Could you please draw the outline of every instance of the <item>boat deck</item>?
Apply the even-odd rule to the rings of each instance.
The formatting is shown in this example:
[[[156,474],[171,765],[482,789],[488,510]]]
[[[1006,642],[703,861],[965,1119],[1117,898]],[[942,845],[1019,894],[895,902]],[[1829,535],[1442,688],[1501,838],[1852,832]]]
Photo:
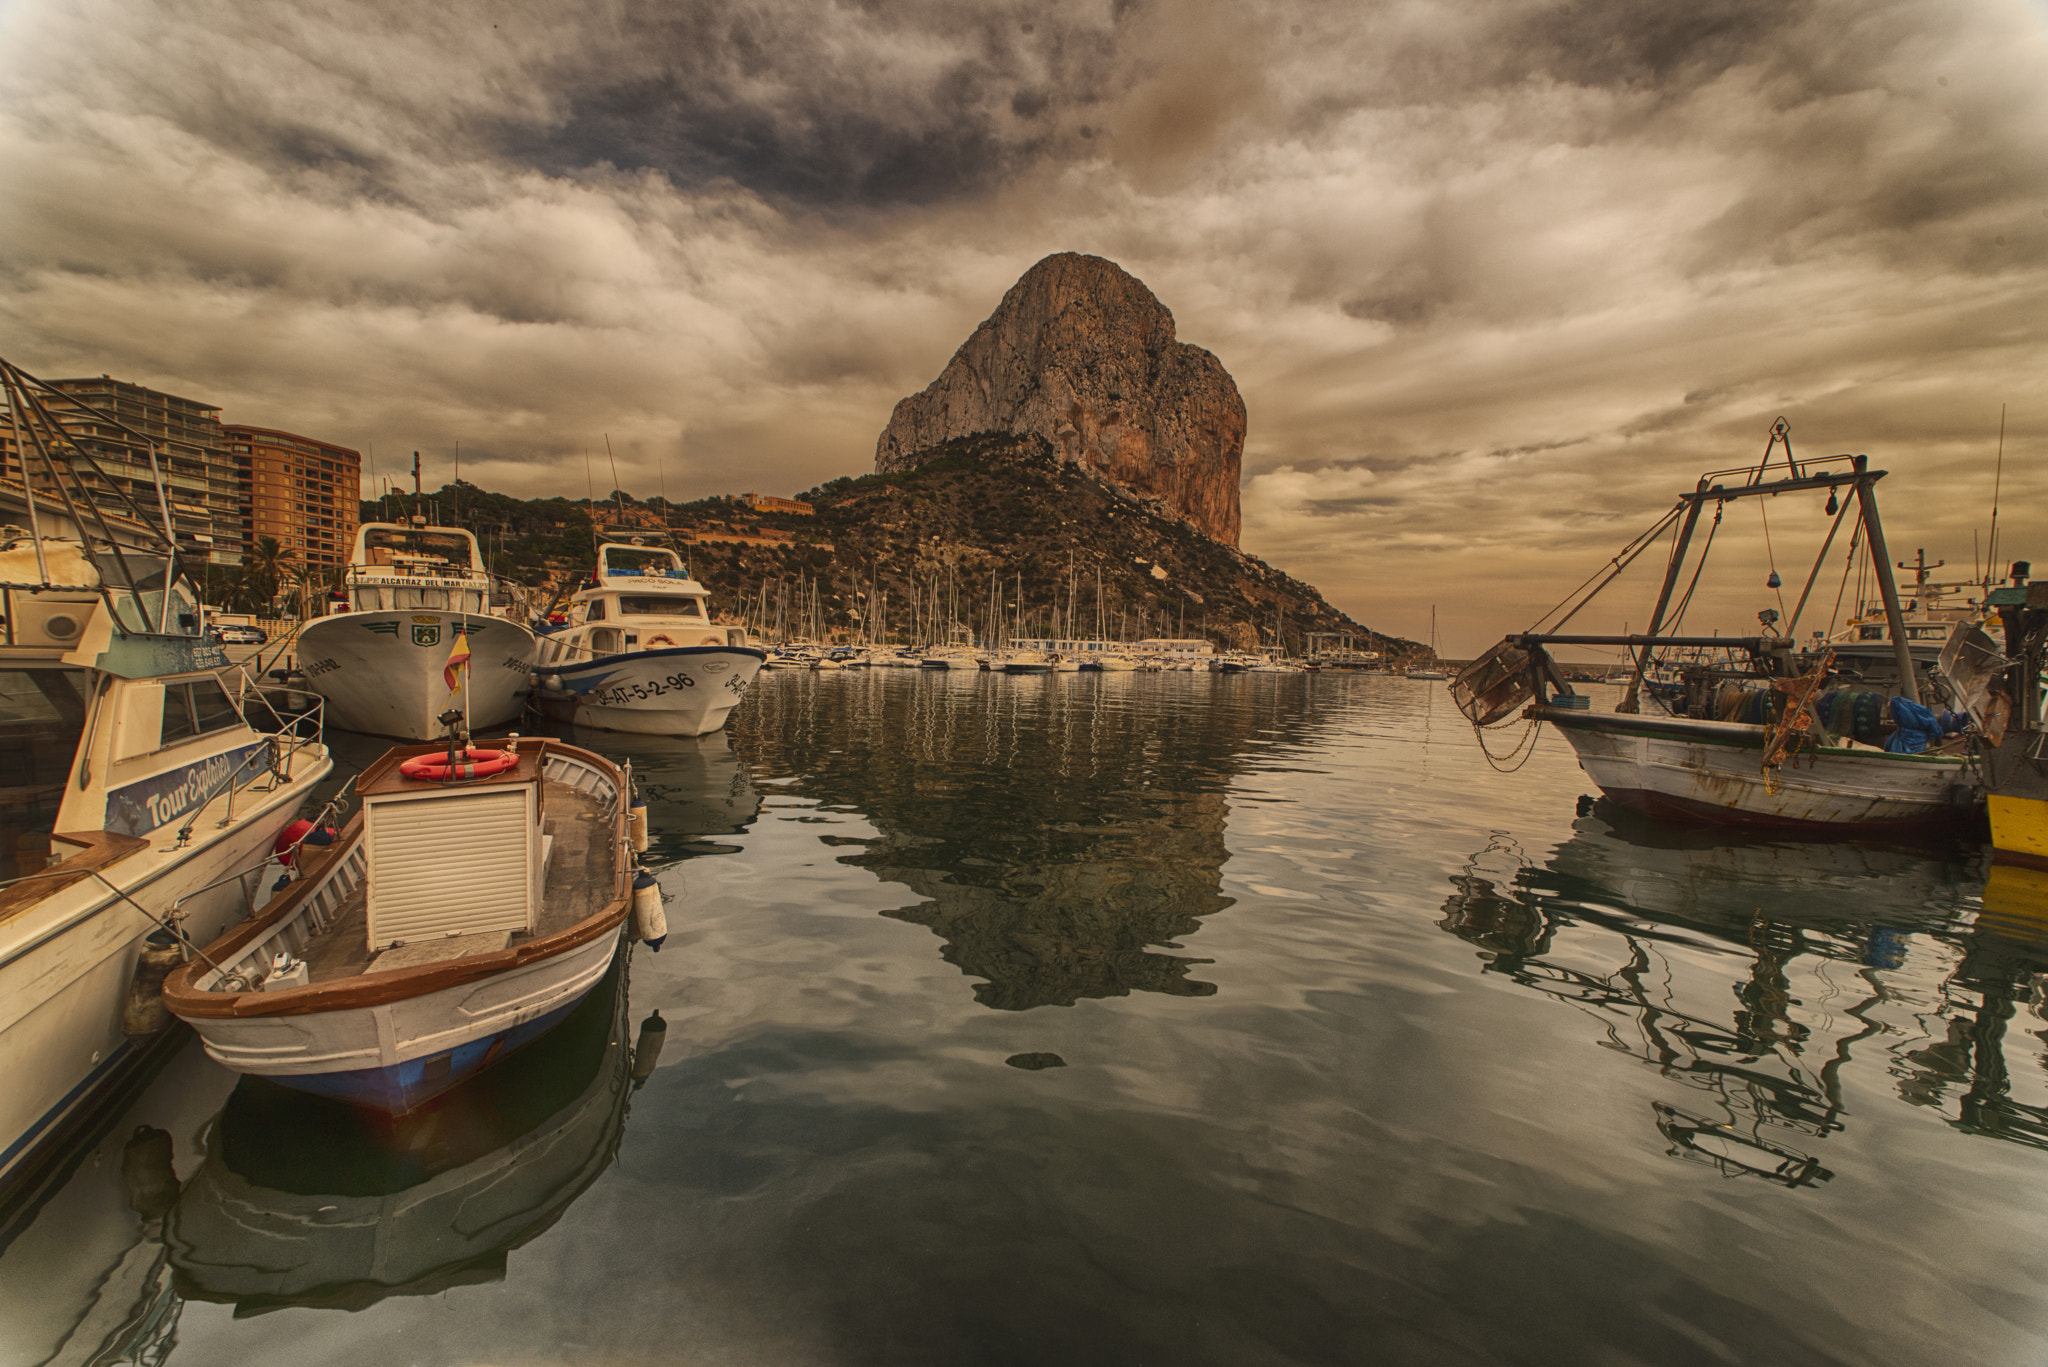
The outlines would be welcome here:
[[[553,838],[544,885],[542,911],[534,933],[493,932],[402,944],[371,956],[368,947],[366,886],[359,886],[339,907],[332,923],[308,943],[303,953],[312,983],[331,982],[363,974],[432,963],[516,946],[563,931],[597,913],[611,900],[615,883],[614,854],[606,827],[604,806],[596,796],[550,779],[543,781],[547,831]]]

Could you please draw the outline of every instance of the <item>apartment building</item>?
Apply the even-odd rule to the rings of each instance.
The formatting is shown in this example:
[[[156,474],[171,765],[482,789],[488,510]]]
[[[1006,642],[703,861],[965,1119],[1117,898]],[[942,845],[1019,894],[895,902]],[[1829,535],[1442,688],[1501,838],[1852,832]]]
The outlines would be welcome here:
[[[317,569],[336,570],[346,563],[358,525],[361,490],[361,458],[358,451],[287,432],[236,424],[224,428],[241,489],[238,531],[245,545],[252,546],[265,536],[294,551],[297,562]]]
[[[50,386],[78,402],[50,399],[47,408],[71,438],[97,464],[100,474],[81,468],[80,476],[97,495],[127,494],[150,524],[160,523],[151,445],[163,474],[172,525],[181,542],[213,564],[239,564],[242,549],[239,488],[217,407],[104,377],[50,381]],[[17,481],[24,477],[24,451],[9,419],[0,415],[0,475]],[[39,488],[44,482],[39,468],[30,469]],[[109,506],[124,512],[127,506],[115,499]],[[105,419],[117,420],[138,437]]]

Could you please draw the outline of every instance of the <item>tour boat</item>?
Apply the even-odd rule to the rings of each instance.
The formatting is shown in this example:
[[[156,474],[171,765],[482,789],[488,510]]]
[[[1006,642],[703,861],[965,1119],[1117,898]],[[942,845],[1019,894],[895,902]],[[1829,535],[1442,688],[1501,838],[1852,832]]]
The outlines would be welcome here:
[[[490,611],[490,581],[473,534],[462,528],[431,526],[416,518],[412,525],[367,522],[359,528],[339,592],[327,615],[305,623],[298,632],[297,661],[309,687],[327,699],[327,723],[348,730],[407,741],[427,741],[442,733],[439,717],[451,707],[450,664],[468,660],[464,724],[476,731],[515,721],[523,710],[534,655],[534,635],[525,625]]]
[[[748,643],[746,629],[712,624],[705,587],[693,579],[674,549],[637,538],[601,542],[591,582],[573,596],[566,624],[541,637],[534,698],[549,719],[598,729],[641,734],[695,736],[721,729],[768,659],[766,651]]]
[[[549,1030],[606,974],[634,905],[628,774],[603,757],[556,740],[516,739],[453,753],[448,745],[395,747],[363,773],[355,787],[362,809],[321,853],[302,856],[299,877],[258,916],[212,943],[167,978],[162,995],[170,1011],[193,1026],[209,1055],[230,1069],[390,1113],[409,1111]],[[659,894],[649,878],[639,889],[643,938],[659,940]]]
[[[255,906],[277,838],[331,767],[316,713],[284,728],[254,689],[224,687],[225,652],[205,635],[201,603],[167,527],[94,505],[94,485],[71,467],[67,435],[48,410],[57,400],[2,360],[9,415],[38,489],[0,482],[0,520],[29,530],[0,547],[0,868],[0,1153],[0,1202],[21,1194],[48,1172],[51,1157],[176,1038],[156,1003],[156,984],[190,941],[211,939]],[[148,448],[150,438],[93,409],[90,418]]]

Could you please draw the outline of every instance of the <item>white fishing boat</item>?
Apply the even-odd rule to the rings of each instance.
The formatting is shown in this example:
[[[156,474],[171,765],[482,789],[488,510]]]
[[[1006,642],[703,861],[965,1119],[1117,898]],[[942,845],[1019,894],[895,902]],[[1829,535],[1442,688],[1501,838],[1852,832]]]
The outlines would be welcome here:
[[[1878,832],[1956,822],[1978,807],[1984,787],[1967,738],[1943,740],[1944,723],[1925,708],[1875,499],[1875,483],[1885,475],[1860,456],[1794,462],[1783,420],[1773,428],[1772,445],[1786,441],[1785,477],[1768,479],[1771,447],[1758,467],[1709,474],[1651,529],[1630,543],[1607,579],[1675,527],[1666,573],[1646,634],[1565,634],[1553,628],[1512,635],[1460,673],[1451,691],[1476,728],[1496,725],[1533,700],[1522,714],[1531,724],[1550,723],[1570,742],[1588,776],[1614,801],[1660,816],[1709,824],[1764,826],[1809,834]],[[1793,639],[1807,594],[1780,632],[1776,608],[1758,614],[1765,632],[1753,637],[1664,634],[1665,617],[1688,563],[1687,548],[1703,511],[1746,498],[1822,491],[1834,522],[1815,559],[1815,577],[1853,504],[1861,543],[1877,578],[1894,656],[1897,697],[1855,688],[1838,672],[1832,648],[1802,656]],[[1614,713],[1594,713],[1563,676],[1548,651],[1559,646],[1627,646],[1636,656],[1628,689]],[[1663,652],[1711,651],[1735,663],[1689,667],[1690,686],[1708,703],[1687,717],[1640,714],[1642,683]],[[1604,581],[1555,610],[1568,622],[1604,585]],[[1971,623],[1957,621],[1952,632],[1981,635]]]
[[[468,660],[467,725],[476,730],[513,722],[523,710],[533,662],[534,635],[525,625],[490,611],[491,584],[473,534],[462,528],[431,526],[416,518],[414,524],[368,523],[359,528],[340,591],[327,616],[305,623],[298,634],[297,659],[309,687],[326,697],[328,724],[360,733],[421,742],[439,736],[451,693],[446,678],[452,661]]]
[[[1872,747],[1819,745],[1799,757],[1797,764],[1763,765],[1772,731],[1759,725],[1537,706],[1526,715],[1554,725],[1573,747],[1582,768],[1603,793],[1620,804],[1663,818],[1720,825],[1768,826],[1794,833],[1824,834],[1849,828],[1878,833],[1957,822],[1978,800],[1967,755],[1896,754]]]
[[[696,736],[721,729],[770,656],[749,642],[745,628],[712,623],[706,591],[672,548],[635,539],[600,543],[592,581],[572,597],[567,624],[541,637],[535,669],[535,699],[543,714],[556,721],[605,730],[657,735]],[[816,655],[787,661],[808,668]]]
[[[325,851],[305,860],[299,878],[260,915],[211,943],[165,980],[163,1002],[196,1030],[209,1055],[231,1069],[373,1109],[402,1114],[478,1072],[558,1023],[607,972],[633,907],[627,774],[602,757],[555,740],[515,739],[453,756],[443,745],[396,747],[365,771],[355,786],[363,808]],[[655,900],[638,932],[659,944],[659,893],[643,883]]]
[[[250,723],[278,724],[255,689],[238,698],[216,676],[228,664],[222,648],[202,635],[202,607],[167,526],[151,520],[158,509],[98,507],[48,406],[57,400],[24,374],[0,361],[0,385],[35,489],[0,484],[0,520],[29,528],[0,549],[0,890],[0,1175],[0,1200],[38,1182],[53,1153],[173,1039],[155,1002],[156,985],[189,941],[211,939],[255,907],[277,838],[331,767],[315,712],[282,734],[267,734]],[[149,438],[94,409],[92,418],[150,448]]]

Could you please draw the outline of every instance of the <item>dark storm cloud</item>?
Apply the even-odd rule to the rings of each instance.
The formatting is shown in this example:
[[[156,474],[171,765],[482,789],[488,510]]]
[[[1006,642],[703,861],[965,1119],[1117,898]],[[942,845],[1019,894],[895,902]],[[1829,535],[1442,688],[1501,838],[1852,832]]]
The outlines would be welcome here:
[[[1066,16],[1055,5],[982,9],[927,3],[835,7],[800,4],[666,6],[637,3],[619,13],[597,53],[581,52],[541,78],[556,93],[558,112],[547,119],[512,122],[499,135],[507,154],[553,172],[601,164],[658,171],[684,187],[724,179],[776,199],[798,204],[872,206],[921,205],[986,190],[1078,130],[1061,128],[1059,114],[1098,101],[1116,63],[1115,21]]]
[[[1144,280],[1236,378],[1248,405],[1245,542],[1370,619],[1374,604],[1477,602],[1510,623],[1561,564],[1598,563],[1679,480],[1750,458],[1780,412],[1807,446],[1869,450],[1941,488],[1968,488],[2009,403],[2008,508],[2035,507],[2037,409],[2048,415],[2048,60],[2034,0],[1937,7],[1918,0],[1417,0],[1397,5],[1091,0],[964,6],[939,0],[603,0],[572,7],[538,1],[13,0],[0,27],[0,324],[30,369],[118,374],[225,404],[251,420],[389,449],[465,445],[464,473],[521,493],[580,489],[582,449],[612,434],[627,487],[792,489],[863,468],[894,401],[924,385],[1026,266],[1056,249],[1108,255]],[[1951,560],[1967,559],[1976,495],[1941,495],[1914,507]]]

